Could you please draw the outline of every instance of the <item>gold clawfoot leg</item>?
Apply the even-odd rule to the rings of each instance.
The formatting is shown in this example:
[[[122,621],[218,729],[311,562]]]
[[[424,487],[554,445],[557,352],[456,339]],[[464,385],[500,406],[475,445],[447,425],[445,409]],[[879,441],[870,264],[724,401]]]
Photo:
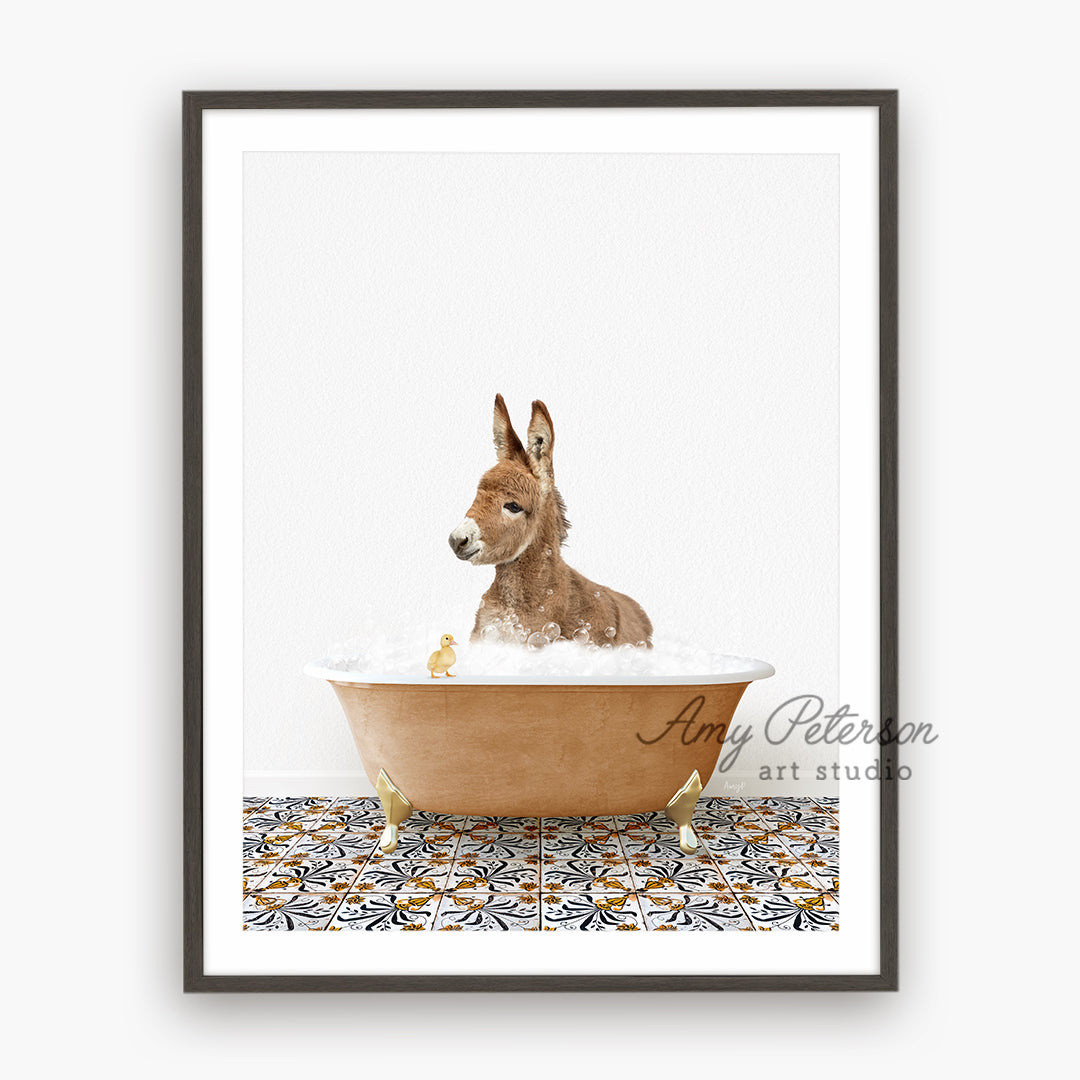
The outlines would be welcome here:
[[[692,827],[692,816],[702,789],[702,783],[696,768],[684,785],[679,789],[666,806],[664,812],[666,817],[678,825],[680,849],[686,854],[693,854],[698,850],[699,842]]]
[[[411,803],[390,779],[384,770],[380,770],[376,785],[376,790],[384,811],[387,823],[380,839],[379,848],[385,854],[390,854],[396,849],[398,842],[398,828],[410,815],[414,809]]]

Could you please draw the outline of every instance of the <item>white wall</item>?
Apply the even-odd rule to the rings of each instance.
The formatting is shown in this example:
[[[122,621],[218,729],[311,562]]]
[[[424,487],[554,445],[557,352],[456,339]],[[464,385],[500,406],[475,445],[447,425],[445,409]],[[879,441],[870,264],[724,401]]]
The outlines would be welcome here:
[[[299,673],[303,663],[371,623],[406,640],[418,620],[435,627],[417,649],[418,668],[447,628],[467,643],[478,601],[494,572],[457,563],[446,541],[494,459],[490,425],[494,393],[503,392],[522,438],[533,398],[543,398],[554,416],[556,478],[573,523],[565,558],[589,577],[635,596],[651,616],[659,644],[679,638],[773,662],[778,675],[749,689],[737,720],[757,733],[726,778],[756,793],[761,766],[791,762],[791,745],[771,747],[761,733],[768,714],[795,695],[813,693],[837,707],[839,169],[833,155],[297,153],[246,153],[244,199],[244,699],[246,787],[256,794],[320,790],[360,764],[334,694]],[[805,777],[834,756],[829,747],[798,747]],[[371,790],[361,775],[348,777],[345,790]],[[852,706],[876,717],[876,701]],[[832,782],[803,789],[836,791]]]
[[[8,848],[6,971],[18,991],[9,1009],[8,1055],[39,1078],[63,1077],[106,1059],[114,1077],[210,1077],[311,1068],[444,1068],[451,1054],[480,1045],[485,1066],[522,1076],[551,1074],[554,1040],[579,1069],[682,1066],[749,1074],[766,1066],[818,1070],[834,1077],[937,1075],[952,1057],[989,1076],[1046,1074],[1069,1048],[1068,995],[1059,992],[1069,895],[1060,867],[1071,842],[1073,762],[1074,531],[1066,515],[1075,457],[1074,271],[1072,93],[1074,35],[1066,6],[1036,1],[1021,11],[967,3],[692,4],[550,4],[520,16],[505,5],[211,4],[194,1],[174,8],[115,2],[16,7],[5,16],[5,232],[5,620]],[[940,742],[918,755],[901,797],[901,992],[891,995],[466,996],[180,995],[180,812],[179,89],[666,87],[900,87],[901,91],[901,659],[904,714],[937,724]],[[1015,882],[1017,866],[1035,868],[1034,887]]]

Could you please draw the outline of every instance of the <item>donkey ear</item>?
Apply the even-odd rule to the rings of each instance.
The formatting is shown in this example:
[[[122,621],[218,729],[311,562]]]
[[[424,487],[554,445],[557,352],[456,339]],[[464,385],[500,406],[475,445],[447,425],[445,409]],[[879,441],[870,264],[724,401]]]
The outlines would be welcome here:
[[[551,481],[553,477],[552,455],[554,438],[552,421],[547,408],[541,400],[533,401],[531,418],[527,433],[527,453],[530,467],[536,477],[542,481]]]
[[[520,440],[513,429],[505,403],[501,394],[497,394],[495,399],[493,425],[493,437],[498,461],[517,460],[527,464],[527,458]]]

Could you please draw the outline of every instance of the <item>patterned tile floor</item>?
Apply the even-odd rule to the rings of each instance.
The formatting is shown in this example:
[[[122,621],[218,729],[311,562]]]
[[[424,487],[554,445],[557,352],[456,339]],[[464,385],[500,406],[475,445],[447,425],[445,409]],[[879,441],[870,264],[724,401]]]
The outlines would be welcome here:
[[[403,824],[397,851],[385,856],[377,848],[384,820],[377,798],[245,798],[243,833],[243,912],[244,930],[839,930],[839,800],[832,798],[700,799],[693,821],[701,847],[689,857],[678,848],[676,827],[661,812],[606,818],[476,818],[416,812]]]

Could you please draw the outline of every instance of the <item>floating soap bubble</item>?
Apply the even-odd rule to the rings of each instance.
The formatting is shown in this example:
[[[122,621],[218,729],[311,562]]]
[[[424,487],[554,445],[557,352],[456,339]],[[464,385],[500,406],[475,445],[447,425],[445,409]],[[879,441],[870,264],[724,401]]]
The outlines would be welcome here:
[[[494,643],[499,641],[501,637],[500,631],[497,626],[493,624],[489,624],[483,628],[480,634],[481,640],[486,643]]]
[[[542,605],[541,604],[538,608],[538,609],[540,612],[544,612],[545,610],[544,606]]]
[[[573,640],[580,644],[585,644],[589,642],[589,633],[584,627],[580,627],[573,632]]]
[[[545,550],[545,555],[550,557],[552,553],[552,549],[548,548],[546,549]]]
[[[604,633],[609,639],[613,639],[616,634],[616,630],[614,626],[610,626],[605,629]]]
[[[550,596],[551,595],[553,595],[553,589],[549,588],[546,590],[546,594]]]
[[[551,641],[557,640],[561,634],[561,627],[556,623],[552,621],[545,624],[541,632]]]
[[[537,651],[545,647],[550,643],[548,638],[541,633],[537,632],[528,636],[526,644],[529,649],[533,651]]]
[[[594,595],[594,598],[600,598],[601,594],[599,591],[595,591],[593,595]]]

